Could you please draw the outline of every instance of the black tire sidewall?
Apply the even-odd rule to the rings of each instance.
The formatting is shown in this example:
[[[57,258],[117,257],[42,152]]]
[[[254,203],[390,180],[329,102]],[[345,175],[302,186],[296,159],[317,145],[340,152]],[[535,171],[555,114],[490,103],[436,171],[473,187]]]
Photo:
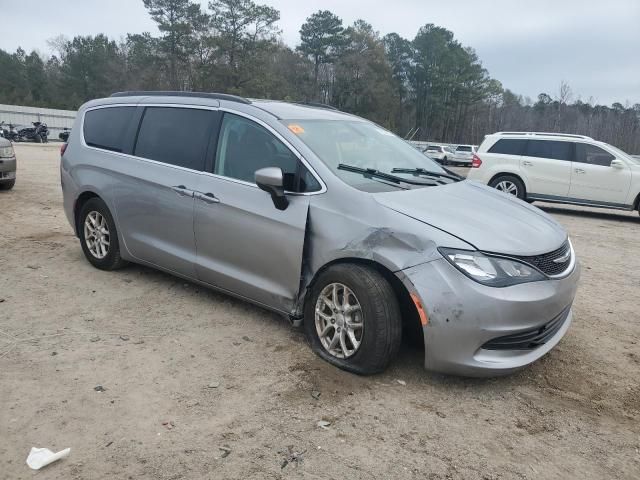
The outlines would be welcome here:
[[[15,179],[12,179],[14,180],[0,182],[0,190],[11,190],[15,185]]]
[[[398,303],[392,288],[378,272],[370,268],[352,264],[334,265],[322,272],[312,286],[306,301],[304,312],[304,330],[314,352],[326,361],[340,368],[357,374],[366,375],[377,373],[383,370],[396,354],[400,344],[402,327]],[[346,359],[340,359],[328,353],[321,343],[315,327],[315,308],[318,297],[324,288],[329,284],[338,282],[343,284],[351,289],[357,298],[362,309],[364,324],[364,335],[363,340],[357,352],[352,356]],[[381,291],[371,290],[363,278],[363,274],[374,275],[386,285]],[[396,327],[400,333],[390,335],[393,345],[387,345],[385,340],[389,335],[379,330]],[[385,325],[380,322],[398,322],[398,325]],[[381,309],[387,312],[387,315],[380,315]]]
[[[496,189],[497,184],[503,181],[510,181],[516,185],[518,190],[518,194],[515,197],[525,201],[526,197],[525,187],[522,181],[518,178],[514,176],[510,175],[500,175],[492,180],[489,186]]]
[[[88,260],[94,267],[105,270],[111,270],[119,267],[122,262],[120,255],[118,233],[112,216],[107,206],[103,200],[96,197],[89,200],[83,205],[79,213],[78,224],[78,234],[83,252]],[[110,234],[109,239],[110,244],[108,253],[104,258],[100,259],[96,258],[89,250],[84,237],[84,223],[88,214],[93,211],[98,212],[106,219]]]

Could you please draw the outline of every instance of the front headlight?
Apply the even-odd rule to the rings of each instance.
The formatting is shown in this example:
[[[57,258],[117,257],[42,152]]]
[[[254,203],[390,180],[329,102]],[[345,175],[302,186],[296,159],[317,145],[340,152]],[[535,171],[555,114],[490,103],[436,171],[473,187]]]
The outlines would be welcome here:
[[[516,260],[506,258],[490,256],[477,251],[462,250],[443,248],[439,248],[440,253],[454,266],[464,274],[470,278],[482,284],[495,287],[504,287],[524,283],[545,280],[545,276],[535,268]]]
[[[4,147],[0,147],[0,157],[5,158],[10,158],[14,156],[14,151],[12,146],[8,146]]]

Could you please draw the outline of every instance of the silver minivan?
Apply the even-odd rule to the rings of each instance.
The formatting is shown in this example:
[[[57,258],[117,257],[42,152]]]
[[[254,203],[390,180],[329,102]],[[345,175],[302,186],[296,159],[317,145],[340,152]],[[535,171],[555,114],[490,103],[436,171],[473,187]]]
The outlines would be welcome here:
[[[131,262],[147,265],[244,299],[287,316],[295,326],[303,326],[313,350],[325,360],[348,371],[366,375],[384,370],[398,352],[403,337],[423,343],[427,370],[465,375],[495,375],[515,371],[543,356],[562,339],[572,320],[572,308],[580,271],[566,231],[545,213],[511,196],[464,179],[438,165],[392,133],[368,121],[327,107],[242,98],[229,95],[169,92],[124,92],[82,105],[61,160],[61,178],[65,211],[89,262],[100,269],[113,270]]]

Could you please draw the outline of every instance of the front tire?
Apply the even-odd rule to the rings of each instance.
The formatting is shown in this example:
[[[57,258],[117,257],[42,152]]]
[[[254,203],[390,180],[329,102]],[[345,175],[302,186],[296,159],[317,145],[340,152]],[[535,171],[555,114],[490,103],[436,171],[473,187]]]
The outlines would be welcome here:
[[[490,182],[489,186],[494,188],[505,193],[513,195],[522,200],[526,200],[526,194],[525,187],[522,181],[518,178],[512,175],[499,175]]]
[[[446,166],[447,164],[448,166],[448,158],[445,156],[442,161],[442,164]]]
[[[386,369],[396,355],[400,347],[402,332],[402,325],[400,309],[393,289],[387,280],[377,271],[367,266],[351,264],[340,264],[328,268],[321,273],[311,288],[305,305],[304,326],[305,332],[314,352],[324,360],[344,370],[362,375],[368,375],[378,373]]]
[[[36,143],[42,143],[43,141],[41,136],[39,135],[41,134],[36,134],[34,137],[35,144]]]
[[[87,201],[81,208],[78,219],[78,233],[83,251],[87,259],[94,267],[104,270],[114,270],[124,267],[127,262],[121,258],[117,232],[114,220],[105,202],[97,196]]]
[[[14,187],[15,183],[15,179],[12,180],[4,182],[0,182],[0,190],[10,190]]]

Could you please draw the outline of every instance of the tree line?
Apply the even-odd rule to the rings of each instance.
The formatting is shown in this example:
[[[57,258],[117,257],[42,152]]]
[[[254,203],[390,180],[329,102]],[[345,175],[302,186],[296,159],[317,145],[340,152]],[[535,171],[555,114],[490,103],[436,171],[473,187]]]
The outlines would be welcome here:
[[[93,36],[59,37],[48,42],[55,53],[45,58],[33,50],[30,54],[19,48],[14,54],[0,49],[0,103],[68,109],[76,109],[85,101],[123,90],[172,90],[213,91],[251,97],[327,103],[347,112],[365,117],[407,138],[452,143],[479,143],[486,134],[502,130],[545,131],[585,134],[613,144],[627,151],[640,153],[640,104],[604,106],[572,98],[571,89],[563,82],[555,94],[542,93],[534,100],[515,94],[490,77],[474,50],[461,44],[450,30],[429,23],[420,28],[411,41],[394,32],[383,36],[363,19],[346,26],[337,15],[325,9],[312,14],[300,28],[300,43],[293,49],[282,42],[278,25],[280,11],[250,0],[211,0],[206,10],[191,0],[142,0],[151,17],[158,24],[159,36],[148,33],[130,34],[118,41],[101,34]]]

